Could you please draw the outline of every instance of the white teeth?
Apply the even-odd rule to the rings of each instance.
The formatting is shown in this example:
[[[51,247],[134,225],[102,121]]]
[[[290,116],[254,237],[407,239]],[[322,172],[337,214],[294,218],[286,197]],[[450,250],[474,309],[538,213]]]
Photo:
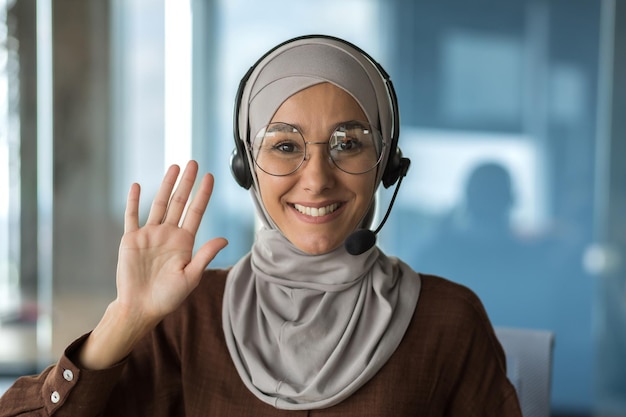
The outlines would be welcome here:
[[[333,203],[333,204],[323,207],[318,208],[314,207],[308,207],[298,204],[294,204],[294,207],[301,213],[314,217],[319,217],[324,216],[331,213],[335,211],[339,205],[338,203]]]

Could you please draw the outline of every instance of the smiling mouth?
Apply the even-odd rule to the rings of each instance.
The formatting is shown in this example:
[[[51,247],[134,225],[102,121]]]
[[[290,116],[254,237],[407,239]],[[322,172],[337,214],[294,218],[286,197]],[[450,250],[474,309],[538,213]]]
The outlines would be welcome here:
[[[339,207],[339,203],[334,203],[324,207],[309,207],[298,204],[294,204],[294,208],[299,212],[306,215],[314,217],[319,217],[327,215],[335,211]]]

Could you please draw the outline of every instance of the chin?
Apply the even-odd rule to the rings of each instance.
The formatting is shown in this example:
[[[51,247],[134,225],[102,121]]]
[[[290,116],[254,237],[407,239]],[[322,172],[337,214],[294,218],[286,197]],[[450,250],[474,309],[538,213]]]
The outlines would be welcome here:
[[[330,242],[323,239],[319,239],[317,240],[307,240],[306,242],[298,241],[293,242],[296,247],[302,251],[310,255],[320,255],[331,252],[336,249],[343,244],[343,240]]]

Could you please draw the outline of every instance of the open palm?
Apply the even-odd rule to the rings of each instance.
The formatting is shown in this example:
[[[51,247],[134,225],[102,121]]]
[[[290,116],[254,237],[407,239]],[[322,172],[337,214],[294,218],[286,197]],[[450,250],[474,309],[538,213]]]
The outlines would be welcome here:
[[[195,196],[185,211],[197,175],[198,167],[196,161],[191,161],[186,167],[174,192],[174,187],[180,173],[180,168],[174,165],[168,170],[154,200],[146,224],[141,228],[138,223],[138,214],[140,191],[139,184],[133,184],[129,192],[125,217],[125,232],[120,244],[117,275],[117,303],[125,309],[128,314],[142,321],[157,321],[177,308],[180,304],[198,284],[203,270],[216,255],[228,243],[222,238],[215,238],[202,245],[194,256],[193,251],[196,234],[213,189],[213,177],[209,173],[203,177]]]

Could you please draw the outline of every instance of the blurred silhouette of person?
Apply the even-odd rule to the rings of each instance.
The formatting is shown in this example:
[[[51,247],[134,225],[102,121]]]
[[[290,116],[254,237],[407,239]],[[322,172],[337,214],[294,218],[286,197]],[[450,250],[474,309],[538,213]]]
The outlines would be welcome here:
[[[520,310],[503,294],[514,294],[515,298],[528,297],[532,300],[533,292],[532,285],[528,285],[533,269],[537,264],[532,245],[520,238],[511,225],[511,214],[516,202],[512,178],[507,168],[500,163],[492,161],[487,161],[479,164],[472,169],[465,184],[464,199],[448,213],[437,227],[435,233],[418,256],[416,267],[418,270],[444,276],[474,289],[480,295],[493,318],[494,323],[503,322],[511,323],[516,321],[514,314]]]
[[[507,169],[503,166],[494,162],[489,162],[480,165],[470,174],[466,188],[464,209],[460,214],[458,231],[462,234],[479,240],[486,244],[494,243],[498,244],[507,243],[513,239],[510,226],[510,213],[514,205],[514,198],[511,177]]]
[[[455,246],[472,243],[464,250],[475,250],[482,251],[491,247],[501,247],[501,245],[516,245],[516,239],[510,225],[510,214],[514,206],[515,198],[510,174],[504,166],[496,162],[486,162],[478,165],[470,173],[466,182],[463,200],[444,217],[439,225],[435,236],[427,252],[431,257],[423,256],[421,267],[426,266],[436,253],[442,251],[448,252],[451,245]],[[445,268],[445,265],[432,265],[437,268]],[[444,262],[450,266],[450,262]]]
[[[492,162],[480,165],[471,174],[467,183],[465,202],[467,225],[468,229],[479,234],[484,233],[497,238],[510,235],[509,220],[509,214],[513,206],[514,201],[510,174],[502,165]]]

